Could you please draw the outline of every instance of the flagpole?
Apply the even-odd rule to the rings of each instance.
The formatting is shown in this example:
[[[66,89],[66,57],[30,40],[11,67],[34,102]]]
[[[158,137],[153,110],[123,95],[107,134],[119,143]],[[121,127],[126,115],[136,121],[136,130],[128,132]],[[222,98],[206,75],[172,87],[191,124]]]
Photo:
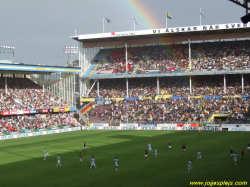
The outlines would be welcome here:
[[[166,29],[167,27],[167,23],[168,15],[167,17],[168,12],[166,12]]]
[[[200,27],[201,25],[201,7],[200,9]]]
[[[104,32],[104,16],[103,18],[103,34]]]
[[[134,32],[135,30],[135,17],[134,19]]]

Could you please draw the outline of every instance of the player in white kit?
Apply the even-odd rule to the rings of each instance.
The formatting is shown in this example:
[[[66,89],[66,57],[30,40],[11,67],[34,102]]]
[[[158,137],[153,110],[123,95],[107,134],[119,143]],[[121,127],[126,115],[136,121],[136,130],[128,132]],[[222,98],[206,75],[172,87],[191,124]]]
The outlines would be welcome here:
[[[47,157],[46,148],[44,150],[44,159],[45,161]]]
[[[193,173],[193,171],[191,159],[189,159],[188,164],[188,175],[190,172]]]
[[[199,159],[200,159],[202,163],[201,151],[198,150],[197,155],[196,163]]]
[[[117,172],[118,168],[119,159],[116,157],[114,160],[116,170]]]
[[[91,170],[93,166],[94,167],[97,168],[95,164],[95,158],[93,156],[91,159],[91,164],[90,168]]]
[[[150,153],[152,153],[152,147],[150,142],[148,145],[149,154]]]
[[[237,157],[238,157],[236,152],[235,151],[233,156],[234,158],[234,163],[236,166],[237,161]]]
[[[57,163],[56,167],[60,166],[61,168],[61,164],[60,155],[59,153],[57,159]]]
[[[250,151],[250,141],[247,145],[247,149],[249,153]]]
[[[82,153],[81,151],[79,154],[79,161],[80,159],[79,165],[82,165],[83,160]]]
[[[158,155],[158,152],[156,147],[154,151],[155,153],[155,157],[153,158],[157,159]]]

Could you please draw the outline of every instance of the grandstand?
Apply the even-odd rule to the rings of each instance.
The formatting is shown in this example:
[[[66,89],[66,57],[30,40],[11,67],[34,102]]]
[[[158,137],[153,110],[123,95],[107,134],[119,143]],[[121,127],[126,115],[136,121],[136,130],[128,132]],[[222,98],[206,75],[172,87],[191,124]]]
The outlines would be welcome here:
[[[117,32],[98,34],[73,36],[72,39],[79,41],[80,59],[71,63],[66,67],[57,67],[41,65],[13,64],[1,64],[1,78],[0,84],[1,98],[0,102],[1,112],[1,128],[2,132],[14,131],[18,130],[51,127],[51,122],[55,127],[70,124],[74,126],[80,121],[76,121],[72,118],[78,113],[83,125],[104,124],[112,125],[129,124],[196,124],[223,123],[228,124],[232,123],[243,124],[249,123],[250,117],[249,107],[250,91],[250,63],[249,38],[250,24],[232,23],[233,24],[212,25],[126,32]],[[81,104],[77,104],[80,99]]]
[[[7,63],[1,63],[0,72],[1,70],[0,85],[0,92],[1,96],[0,101],[0,132],[4,133],[4,135],[15,132],[24,132],[32,130],[55,128],[66,126],[75,126],[79,125],[79,119],[76,119],[76,110],[73,95],[74,97],[78,87],[74,86],[70,86],[75,78],[77,73],[80,72],[79,68],[69,67],[59,67],[36,65],[29,65],[14,63],[13,64]],[[59,85],[65,89],[60,91],[56,85]],[[65,78],[63,80],[57,78],[59,77]],[[59,93],[63,90],[63,94]],[[69,86],[69,80],[71,81]]]
[[[80,91],[82,106],[82,116],[86,123],[110,123],[114,121],[118,124],[123,123],[201,123],[214,123],[217,119],[221,123],[249,123],[250,116],[249,111],[249,102],[250,96],[249,83],[250,63],[249,38],[250,24],[232,23],[228,24],[196,26],[137,31],[119,32],[74,36],[70,37],[80,43],[80,54],[81,74]]]

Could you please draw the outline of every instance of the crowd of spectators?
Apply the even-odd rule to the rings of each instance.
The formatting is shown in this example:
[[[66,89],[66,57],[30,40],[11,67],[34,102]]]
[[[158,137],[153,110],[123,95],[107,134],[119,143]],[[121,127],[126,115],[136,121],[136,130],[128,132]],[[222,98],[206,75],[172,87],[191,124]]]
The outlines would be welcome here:
[[[250,42],[248,41],[230,41],[232,42],[226,41],[228,42],[215,42],[205,43],[203,44],[196,50],[195,57],[191,58],[193,59],[192,66],[190,71],[218,71],[223,70],[227,71],[244,70],[249,70],[250,68]]]
[[[189,77],[169,77],[159,78],[159,91],[159,95],[171,95],[175,97],[201,96],[217,96],[240,95],[250,95],[250,75],[246,74],[244,77],[244,88],[242,92],[242,80],[241,75],[226,75],[226,89],[224,89],[224,79],[223,75],[203,76],[192,76],[191,79],[192,83],[191,88],[191,94],[190,91],[190,86]],[[96,85],[87,97],[98,98],[98,97],[105,98],[127,98],[126,79],[109,79],[107,80],[99,80],[99,97],[98,92]],[[128,97],[155,97],[157,94],[157,78],[137,78],[135,79],[128,79]]]
[[[72,126],[76,126],[78,122],[76,120],[73,115],[73,113],[47,113],[49,114],[44,114],[26,115],[8,116],[10,117],[5,116],[0,118],[0,132],[4,133],[7,132],[11,132],[27,130],[41,129],[54,127],[63,126],[67,126],[71,125]]]
[[[137,71],[137,73],[157,73],[176,72],[180,72],[185,71],[188,65],[188,50],[187,45],[182,44],[184,45],[157,46],[153,46],[149,48],[146,54],[146,58],[142,61],[139,63],[139,67]]]
[[[7,80],[7,88],[6,90],[5,83],[5,78],[1,76],[0,81],[0,112],[5,111],[21,110],[40,109],[47,109],[66,106],[66,103],[64,101],[48,92],[45,90],[40,86],[34,82],[27,78],[6,78]]]
[[[222,114],[227,114],[228,119],[245,120],[247,117],[250,104],[250,75],[246,74],[244,76],[244,88],[242,92],[241,75],[226,75],[226,89],[224,89],[224,79],[223,75],[203,76],[195,76],[191,78],[192,82],[192,94],[190,94],[189,77],[175,77],[159,78],[160,86],[160,95],[173,95],[169,98],[156,98],[157,94],[156,78],[145,78],[129,79],[129,98],[142,97],[141,100],[126,101],[116,100],[114,98],[127,98],[126,87],[126,79],[102,80],[100,82],[100,88],[99,97],[110,100],[110,105],[96,106],[87,114],[92,122],[108,122],[110,119],[119,120],[126,122],[139,122],[172,121],[179,122],[208,120],[211,115],[215,113]],[[89,93],[91,97],[98,97],[96,89]],[[147,99],[151,96],[152,100]],[[208,98],[205,96],[211,96]]]
[[[240,73],[233,75],[226,75],[226,87],[224,87],[224,79],[223,75],[215,75],[191,76],[191,80],[192,84],[190,89],[190,77],[181,76],[177,77],[159,77],[159,94],[157,87],[157,78],[134,78],[128,79],[128,91],[126,88],[126,79],[117,79],[99,80],[100,84],[99,95],[96,87],[96,85],[87,97],[98,98],[137,98],[144,97],[146,99],[128,101],[124,100],[110,100],[110,104],[97,106],[90,110],[87,114],[91,122],[108,122],[111,120],[118,120],[122,122],[151,122],[172,121],[176,122],[207,121],[213,113],[226,114],[232,119],[240,119],[244,120],[249,117],[249,99],[238,95],[250,95],[250,74],[244,74],[244,88],[242,88],[242,78]],[[229,42],[217,42],[195,43],[191,44],[192,53],[191,66],[189,68],[189,53],[187,44],[162,45],[131,48],[128,49],[128,65],[126,68],[125,49],[115,49],[109,56],[102,60],[97,72],[102,74],[113,73],[125,73],[127,68],[129,73],[136,73],[140,74],[151,73],[165,73],[191,71],[189,72],[206,71],[221,71],[250,70],[250,41],[233,41]],[[7,78],[7,88],[5,78],[0,78],[0,112],[5,111],[41,109],[49,109],[59,107],[65,107],[68,105],[64,101],[48,92],[31,80],[26,78]],[[23,115],[8,117],[1,117],[0,124],[0,128],[2,132],[58,126],[69,124],[69,120],[74,121],[69,113],[59,113],[57,114],[49,114]],[[164,98],[156,99],[156,95],[170,95],[177,98]],[[212,96],[208,100],[204,96]],[[145,97],[150,97],[153,99],[149,99]]]
[[[137,74],[154,73],[160,73],[183,72],[187,70],[191,72],[202,71],[225,71],[246,70],[250,69],[250,43],[247,39],[246,41],[227,41],[215,42],[193,43],[191,45],[191,68],[189,65],[189,51],[188,44],[159,45],[153,46],[130,48],[128,48],[128,72],[132,73],[135,69]],[[97,71],[97,73],[105,74],[110,73],[125,73],[126,69],[125,48],[121,49],[114,49],[111,54],[102,61],[102,64]]]
[[[98,96],[98,92],[96,86],[92,90],[87,97],[90,97],[95,98],[100,97],[104,98],[108,97],[111,98],[116,97],[114,98],[123,97],[127,97],[126,84],[126,80],[124,79],[111,79],[107,80],[99,80],[99,86],[100,84],[99,92],[99,96]],[[129,89],[128,91],[129,97],[151,96],[153,96],[156,92],[156,79],[147,79],[145,82],[145,79],[129,79]]]
[[[28,78],[24,78],[0,77],[0,114],[4,111],[30,110],[35,109],[49,109],[63,107],[67,107],[66,103],[61,99],[53,95],[45,90],[40,86]],[[58,113],[36,114],[25,115],[5,116],[0,116],[0,132],[11,132],[25,130],[29,129],[30,130],[41,128],[55,127],[60,126],[71,125],[75,126],[78,122],[73,118],[73,114],[68,112],[63,113]]]
[[[130,48],[128,51],[128,56],[127,58],[128,64],[126,67],[126,62],[125,49],[114,49],[111,53],[111,54],[101,61],[101,65],[97,70],[97,74],[119,73],[125,73],[127,69],[128,74],[129,73],[132,73],[136,67],[137,63],[141,61],[145,58],[144,53],[145,53],[145,49],[143,48]]]
[[[214,98],[208,99],[182,98],[176,99],[172,99],[166,98],[155,100],[148,100],[148,99],[129,101],[118,101],[112,100],[110,105],[102,105],[96,106],[91,110],[87,114],[91,122],[95,122],[108,123],[112,120],[118,120],[122,123],[123,122],[134,123],[134,122],[141,123],[147,122],[151,123],[168,122],[182,123],[191,122],[207,122],[212,114],[227,114],[227,122],[231,124],[231,119],[243,121],[250,117],[248,112],[249,108],[249,98],[236,98],[232,97],[222,98]]]

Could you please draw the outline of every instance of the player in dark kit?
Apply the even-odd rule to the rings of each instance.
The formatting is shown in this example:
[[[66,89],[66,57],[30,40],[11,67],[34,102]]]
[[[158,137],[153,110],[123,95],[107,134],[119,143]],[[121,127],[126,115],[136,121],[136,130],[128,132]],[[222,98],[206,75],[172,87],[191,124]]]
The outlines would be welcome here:
[[[145,161],[149,160],[148,159],[148,152],[149,151],[145,150]]]
[[[186,149],[186,147],[185,142],[182,146],[183,151],[183,155],[185,155]]]
[[[242,159],[241,157],[242,161],[244,159],[245,149],[243,147],[242,152]]]
[[[84,147],[83,151],[85,151],[85,149],[87,153],[87,149],[86,142],[84,140]]]
[[[230,152],[230,158],[233,158],[234,157],[234,153],[233,148],[231,145]]]
[[[172,147],[172,142],[169,142],[168,145],[170,152]]]

